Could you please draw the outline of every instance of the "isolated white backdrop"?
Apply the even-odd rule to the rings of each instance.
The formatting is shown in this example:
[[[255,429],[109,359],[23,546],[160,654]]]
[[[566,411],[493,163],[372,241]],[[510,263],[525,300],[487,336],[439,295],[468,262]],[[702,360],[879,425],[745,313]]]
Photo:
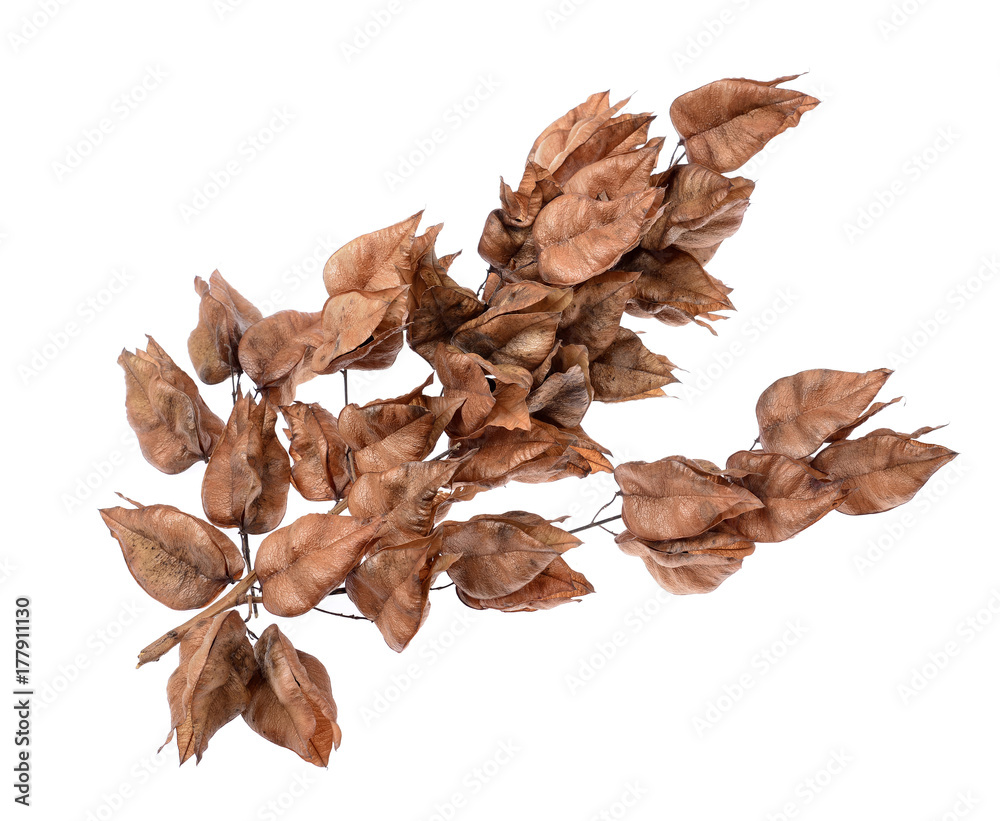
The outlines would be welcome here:
[[[11,0],[0,15],[3,136],[0,264],[4,273],[7,420],[3,614],[20,594],[34,600],[34,812],[49,818],[289,817],[428,818],[908,818],[997,817],[1000,568],[993,514],[996,259],[997,7],[985,3],[736,1],[699,4],[626,0],[495,4],[401,0],[364,4],[191,0],[167,4]],[[154,755],[170,724],[163,690],[176,655],[136,672],[136,651],[179,620],[136,588],[95,509],[117,503],[112,491],[197,511],[200,468],[169,478],[146,465],[128,436],[117,353],[153,334],[181,363],[197,309],[191,279],[216,269],[261,306],[317,310],[325,295],[319,270],[333,248],[426,207],[424,226],[446,221],[441,250],[466,249],[453,270],[464,284],[478,285],[486,268],[474,251],[501,174],[515,181],[536,133],[596,89],[634,98],[629,110],[659,112],[653,134],[673,134],[666,112],[675,95],[722,76],[771,77],[805,71],[792,85],[824,100],[741,173],[759,182],[741,232],[725,244],[709,269],[733,288],[738,314],[709,332],[643,324],[650,345],[687,370],[672,399],[592,408],[585,426],[621,460],[680,454],[719,461],[754,441],[754,400],[773,379],[808,368],[897,369],[884,392],[907,397],[880,418],[898,431],[950,422],[932,438],[962,453],[911,505],[875,518],[832,515],[788,543],[763,546],[712,596],[669,598],[599,530],[570,558],[599,591],[579,604],[537,614],[476,614],[438,592],[429,621],[403,657],[391,653],[372,626],[316,615],[280,626],[330,667],[345,740],[326,771],[314,769],[235,722],[214,737],[202,765],[177,768],[174,747]],[[582,523],[611,495],[608,479],[506,488],[483,499],[495,511],[524,508]],[[407,350],[397,371],[354,382],[355,400],[394,395],[423,379],[427,366]],[[311,382],[302,396],[340,407],[339,378]],[[367,44],[356,32],[380,14],[386,22]],[[203,391],[225,416],[227,388]],[[900,691],[924,667],[927,681],[915,695]],[[14,746],[5,739],[0,758],[9,777]],[[416,152],[411,174],[399,160]]]

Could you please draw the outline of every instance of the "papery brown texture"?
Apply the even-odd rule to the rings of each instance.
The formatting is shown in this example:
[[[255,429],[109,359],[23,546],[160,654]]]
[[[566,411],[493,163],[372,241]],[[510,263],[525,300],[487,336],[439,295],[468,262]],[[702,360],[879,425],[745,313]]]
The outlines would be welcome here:
[[[296,649],[276,625],[271,625],[262,632],[253,652],[260,673],[251,683],[251,699],[243,714],[245,721],[255,732],[275,744],[291,750],[309,763],[324,767],[328,766],[330,753],[340,745],[342,734],[337,721],[337,707],[333,698],[330,677],[323,664],[312,655]]]
[[[778,542],[786,540],[842,505],[848,497],[849,489],[841,479],[832,478],[804,461],[779,454],[748,451],[740,451],[729,457],[726,469],[747,471],[748,475],[735,480],[752,493],[763,503],[763,507],[746,512],[725,522],[724,526],[755,542]]]
[[[749,491],[725,477],[720,471],[679,456],[672,456],[653,462],[628,462],[615,467],[615,476],[623,495],[622,517],[625,527],[642,539],[661,540],[687,538],[699,535],[726,519],[763,507],[763,503]]]
[[[843,481],[844,487],[851,490],[845,501],[839,508],[840,512],[853,515],[876,513],[892,509],[910,500],[936,471],[956,457],[957,453],[942,446],[917,441],[915,436],[926,431],[918,431],[916,435],[907,435],[881,429],[858,439],[835,442],[822,450],[812,460],[813,467]]]
[[[351,483],[347,446],[339,432],[337,418],[316,403],[309,404],[298,402],[280,408],[288,426],[285,432],[289,439],[289,454],[292,460],[291,481],[298,492],[306,499],[313,501],[329,501],[343,498]]]
[[[276,411],[265,397],[258,403],[247,393],[238,397],[224,432],[206,468],[202,484],[202,502],[205,513],[211,522],[222,527],[236,527],[249,534],[263,534],[277,527],[284,516],[290,480],[289,457],[275,433]]]
[[[258,549],[255,568],[261,589],[264,608],[275,615],[289,617],[301,615],[316,606],[335,588],[341,585],[349,573],[361,560],[378,535],[380,522],[363,523],[350,516],[317,513],[306,515],[267,536]]]
[[[390,648],[397,652],[404,650],[427,618],[430,609],[429,594],[435,579],[458,557],[440,553],[441,539],[437,532],[428,537],[423,537],[376,552],[348,574],[346,581],[347,595],[365,617],[375,623]]]
[[[615,402],[662,396],[662,387],[678,381],[672,373],[675,367],[666,356],[654,353],[647,348],[635,332],[620,326],[612,343],[590,364],[590,378],[594,392],[593,399],[602,402]]]
[[[337,250],[328,260],[324,269],[324,282],[328,292],[331,296],[352,290],[363,291],[376,291],[409,284],[412,263],[410,251],[422,212],[418,212],[410,217],[393,225],[358,237]]]
[[[717,531],[707,531],[693,538],[662,541],[642,540],[626,530],[615,539],[624,553],[641,558],[647,570],[661,588],[675,595],[699,594],[711,592],[742,567],[743,559],[754,551],[755,545],[741,536]]]
[[[269,316],[250,327],[242,337],[239,348],[239,358],[242,369],[260,389],[264,389],[270,401],[278,406],[293,402],[297,387],[317,376],[311,365],[316,348],[323,343],[322,312],[303,312],[287,310]]]
[[[889,369],[882,368],[864,373],[858,373],[821,369],[808,370],[776,381],[761,394],[756,407],[760,444],[765,451],[781,453],[794,458],[804,458],[820,447],[824,441],[845,427],[854,425],[892,373]]]
[[[774,137],[798,123],[802,114],[816,107],[820,101],[806,94],[776,87],[801,75],[792,75],[765,82],[740,78],[715,81],[678,97],[670,107],[670,118],[681,137],[690,161],[720,172],[733,172],[759,151]]]
[[[522,511],[515,511],[500,515],[479,515],[466,522],[445,522],[440,527],[441,551],[460,556],[447,570],[459,590],[476,599],[491,599],[508,595],[517,591],[541,573],[558,555],[582,543],[578,538],[559,528],[540,516]]]
[[[557,556],[536,576],[520,588],[504,596],[492,598],[474,598],[461,589],[457,591],[459,599],[468,607],[481,610],[489,609],[505,612],[531,612],[539,610],[548,610],[565,603],[579,601],[579,597],[595,592],[594,588],[582,573],[572,570],[561,556]]]
[[[195,289],[201,299],[199,309],[199,322],[188,338],[189,355],[200,379],[207,384],[216,384],[224,381],[241,370],[238,354],[240,340],[249,327],[263,318],[261,312],[232,287],[217,270],[212,273],[208,283],[199,277],[194,279]]]
[[[163,746],[170,742],[175,733],[181,765],[193,755],[199,763],[210,740],[220,728],[241,714],[251,701],[247,686],[255,672],[254,652],[246,636],[246,629],[241,617],[233,611],[198,621],[180,641],[180,663],[168,680],[167,692],[171,715],[171,729]]]
[[[129,423],[138,438],[141,451],[148,462],[164,473],[175,474],[183,471],[198,461],[207,461],[222,433],[225,424],[204,403],[193,380],[181,370],[150,335],[146,351],[139,349],[133,354],[124,349],[117,361],[126,374],[126,412]]]
[[[120,546],[129,570],[142,588],[156,600],[176,610],[199,608],[209,604],[225,587],[241,577],[245,566],[238,547],[223,533],[208,523],[168,505],[137,505],[136,509],[121,507],[101,509],[101,516]]]

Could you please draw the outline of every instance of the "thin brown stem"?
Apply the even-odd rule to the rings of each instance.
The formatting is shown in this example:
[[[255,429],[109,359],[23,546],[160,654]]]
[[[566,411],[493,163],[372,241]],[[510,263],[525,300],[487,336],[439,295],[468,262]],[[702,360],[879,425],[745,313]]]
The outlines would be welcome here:
[[[150,662],[156,661],[180,642],[183,637],[196,623],[205,618],[213,617],[225,611],[238,606],[246,601],[246,595],[257,579],[255,572],[251,571],[247,576],[236,585],[223,597],[181,625],[169,631],[141,651],[138,656],[139,660],[138,667]]]
[[[348,501],[346,497],[337,503],[328,513],[332,515],[337,515],[344,511],[348,505]]]
[[[621,514],[615,516],[609,517],[599,521],[592,522],[588,524],[568,531],[571,535],[580,532],[596,527],[599,527],[605,524],[622,519]]]
[[[318,607],[314,607],[311,609],[325,614],[353,620],[368,620],[363,616],[340,613],[323,609]]]

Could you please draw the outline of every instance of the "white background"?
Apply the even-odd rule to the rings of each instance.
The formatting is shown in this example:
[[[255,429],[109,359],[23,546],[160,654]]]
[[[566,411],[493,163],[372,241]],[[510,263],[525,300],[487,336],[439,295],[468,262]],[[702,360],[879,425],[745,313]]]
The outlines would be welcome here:
[[[5,287],[6,505],[1,612],[12,621],[15,596],[30,595],[34,614],[33,812],[48,818],[435,818],[807,819],[1000,817],[997,738],[1000,571],[994,515],[996,180],[997,7],[974,2],[667,2],[492,3],[403,1],[365,47],[345,51],[380,4],[288,2],[63,3],[10,1],[0,14],[3,138],[0,264]],[[825,101],[741,172],[759,182],[742,228],[708,267],[731,287],[739,313],[709,332],[628,320],[686,372],[672,399],[593,408],[585,427],[620,460],[680,454],[719,461],[754,441],[756,396],[776,378],[808,368],[896,368],[883,397],[906,396],[878,420],[900,431],[950,422],[930,438],[962,453],[908,506],[873,518],[832,515],[788,543],[763,546],[713,595],[670,598],[600,530],[567,557],[599,590],[581,603],[535,614],[472,613],[442,591],[424,628],[403,657],[389,651],[373,626],[319,615],[280,623],[296,644],[328,663],[345,740],[324,772],[263,741],[238,720],[215,736],[201,765],[177,768],[174,746],[155,756],[170,723],[163,689],[177,655],[134,671],[136,651],[184,617],[144,597],[95,510],[117,503],[113,491],[198,512],[200,465],[175,478],[147,466],[127,434],[118,353],[152,335],[183,365],[198,305],[191,281],[216,269],[262,307],[319,310],[325,295],[319,270],[333,248],[426,207],[424,227],[445,220],[440,250],[466,249],[452,271],[474,288],[486,270],[474,251],[501,175],[516,183],[531,141],[545,125],[597,89],[634,97],[628,110],[660,113],[651,133],[673,135],[666,111],[675,95],[723,76],[771,77],[809,71],[792,85]],[[500,490],[452,515],[522,508],[583,523],[614,491],[606,478]],[[352,381],[356,401],[394,395],[422,381],[427,365],[406,349],[393,373]],[[310,383],[300,396],[340,409],[339,377]],[[0,757],[7,784],[14,753],[8,717]],[[241,172],[218,190],[209,184],[234,159]],[[227,386],[203,390],[225,418]],[[183,211],[205,189],[216,195],[194,216]],[[419,168],[400,174],[400,157],[418,152]],[[446,137],[427,152],[425,140],[439,127]],[[109,119],[98,144],[87,133]]]

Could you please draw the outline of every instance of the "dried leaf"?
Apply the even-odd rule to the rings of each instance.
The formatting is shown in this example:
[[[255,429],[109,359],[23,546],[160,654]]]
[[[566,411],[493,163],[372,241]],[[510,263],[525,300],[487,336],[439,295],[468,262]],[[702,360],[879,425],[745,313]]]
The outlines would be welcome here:
[[[543,209],[534,223],[532,234],[537,250],[539,276],[547,283],[555,285],[574,285],[598,275],[614,266],[624,253],[638,245],[646,224],[647,216],[658,209],[663,197],[663,190],[658,188],[631,194],[606,202],[575,194],[568,194],[557,198]]]
[[[615,340],[626,304],[635,295],[638,272],[613,270],[589,279],[574,288],[572,302],[562,311],[559,323],[558,337],[566,344],[577,344],[587,347],[590,362],[600,356]]]
[[[765,507],[746,512],[725,522],[724,526],[755,542],[781,542],[793,536],[843,504],[848,497],[849,489],[842,480],[832,478],[803,461],[779,454],[750,451],[741,451],[732,455],[727,462],[727,469],[748,471],[748,476],[737,481],[761,501]]]
[[[206,468],[202,484],[202,504],[208,519],[220,527],[237,527],[249,534],[263,534],[277,527],[284,516],[290,481],[289,457],[275,433],[276,411],[266,399],[258,403],[248,394],[238,397],[224,432]]]
[[[468,607],[479,610],[490,609],[505,612],[528,612],[551,609],[561,604],[579,601],[579,597],[595,591],[584,575],[571,569],[561,556],[557,556],[536,576],[521,588],[505,596],[486,599],[477,599],[458,589],[458,597]]]
[[[357,358],[347,361],[348,355],[365,345],[371,340],[391,329],[400,327],[405,317],[405,308],[407,300],[407,286],[398,286],[375,291],[346,290],[333,295],[327,301],[323,310],[323,324],[324,341],[317,349],[312,361],[312,368],[318,373],[334,373],[349,364],[356,366]]]
[[[261,312],[233,288],[216,270],[211,275],[208,284],[199,277],[195,277],[195,289],[201,298],[198,324],[188,338],[188,350],[197,374],[202,381],[208,384],[217,384],[230,378],[232,373],[239,373],[238,347],[242,336],[249,327],[263,318]]]
[[[628,101],[624,100],[614,105],[610,105],[608,92],[593,94],[583,103],[571,110],[548,126],[536,139],[528,156],[528,160],[534,162],[552,173],[556,172],[567,157],[617,114]]]
[[[809,370],[777,380],[760,395],[756,408],[761,444],[765,451],[781,453],[794,458],[803,458],[814,452],[826,439],[842,429],[860,423],[860,417],[893,371],[884,368],[863,373],[844,372],[824,369]]]
[[[663,138],[656,138],[643,147],[603,158],[583,167],[561,185],[564,194],[579,194],[592,198],[614,200],[627,195],[648,190],[650,186],[650,177],[664,143]]]
[[[164,473],[175,474],[183,471],[198,461],[207,461],[223,432],[223,421],[211,411],[202,399],[193,380],[180,369],[152,337],[148,336],[147,351],[138,349],[135,354],[123,350],[117,361],[126,374],[126,412],[129,424],[137,436],[141,451],[148,462]]]
[[[455,557],[440,554],[440,535],[431,535],[387,549],[378,551],[348,574],[346,582],[347,595],[364,616],[375,623],[390,648],[397,652],[403,651],[427,618],[430,609],[429,594],[432,585],[438,574],[446,570]]]
[[[223,533],[208,523],[168,505],[137,505],[138,509],[119,507],[100,510],[101,516],[120,546],[129,570],[142,588],[157,601],[177,610],[200,608],[208,604],[228,585],[243,575],[244,563],[238,547]]]
[[[317,403],[308,404],[297,402],[280,408],[289,427],[284,431],[290,440],[289,451],[292,460],[291,473],[291,482],[302,496],[311,501],[327,501],[338,500],[344,497],[351,481],[346,444],[339,432],[336,418]]]
[[[247,686],[255,672],[254,652],[247,638],[244,622],[236,612],[230,611],[198,622],[180,640],[180,663],[168,680],[167,692],[171,715],[171,729],[163,746],[170,742],[176,731],[180,765],[194,755],[199,763],[210,740],[220,728],[241,714],[251,701]]]
[[[845,488],[851,491],[844,503],[839,507],[840,512],[855,515],[883,512],[909,501],[936,471],[956,457],[957,453],[941,446],[917,441],[913,436],[879,429],[859,439],[835,442],[822,450],[812,461],[813,467],[843,481]]]
[[[630,538],[620,539],[633,534],[620,534],[619,547],[627,554],[641,558],[648,571],[660,587],[675,595],[699,594],[711,592],[742,567],[743,558],[754,551],[753,543],[745,541],[740,536],[709,531],[694,538],[669,542],[648,543],[640,539]]]
[[[651,352],[644,345],[635,332],[619,326],[614,342],[590,365],[590,377],[594,392],[594,400],[604,402],[624,401],[664,395],[661,387],[678,381],[671,373],[675,367],[665,356]]]
[[[594,397],[594,390],[590,381],[587,349],[580,345],[561,345],[554,359],[553,370],[537,388],[527,397],[527,411],[560,427],[572,428],[580,424]]]
[[[681,456],[672,456],[653,462],[627,462],[615,468],[614,474],[623,494],[623,522],[628,529],[642,539],[657,540],[681,539],[696,536],[714,527],[724,520],[763,507],[763,503],[749,491],[714,471]]]
[[[324,270],[324,282],[328,292],[331,296],[352,290],[365,291],[376,291],[409,284],[412,274],[411,248],[422,213],[418,213],[396,224],[356,238],[335,252],[326,263]]]
[[[670,117],[686,148],[689,160],[720,172],[733,172],[758,152],[773,138],[787,129],[797,125],[802,114],[816,107],[820,101],[814,97],[789,89],[776,88],[780,84],[801,75],[793,75],[766,82],[743,79],[724,79],[706,85],[682,95],[670,107]]]
[[[270,401],[277,405],[291,404],[299,385],[315,377],[316,373],[311,367],[311,361],[316,348],[323,343],[322,312],[307,313],[288,310],[276,313],[251,326],[243,336],[238,350],[241,367],[260,389],[268,389]]]
[[[378,535],[380,521],[365,523],[349,516],[316,513],[303,516],[266,537],[258,550],[255,567],[262,593],[264,607],[274,615],[289,617],[301,615],[316,606],[335,588],[342,585],[348,574],[360,561]]]
[[[571,152],[551,176],[556,183],[562,184],[583,168],[612,155],[623,153],[642,146],[648,140],[648,130],[654,116],[648,113],[634,114],[626,113],[609,120],[602,125],[582,144]]]
[[[448,569],[448,573],[460,591],[476,599],[491,599],[509,595],[520,589],[541,573],[557,556],[581,543],[579,539],[539,516],[521,510],[499,515],[477,515],[466,522],[446,522],[440,526],[441,551],[460,556]]]
[[[339,747],[342,735],[337,722],[337,708],[333,698],[330,678],[323,664],[310,654],[297,650],[277,626],[272,624],[263,631],[253,651],[261,675],[251,683],[251,699],[243,715],[246,722],[255,732],[273,743],[291,750],[312,765],[327,767],[332,750]]]

